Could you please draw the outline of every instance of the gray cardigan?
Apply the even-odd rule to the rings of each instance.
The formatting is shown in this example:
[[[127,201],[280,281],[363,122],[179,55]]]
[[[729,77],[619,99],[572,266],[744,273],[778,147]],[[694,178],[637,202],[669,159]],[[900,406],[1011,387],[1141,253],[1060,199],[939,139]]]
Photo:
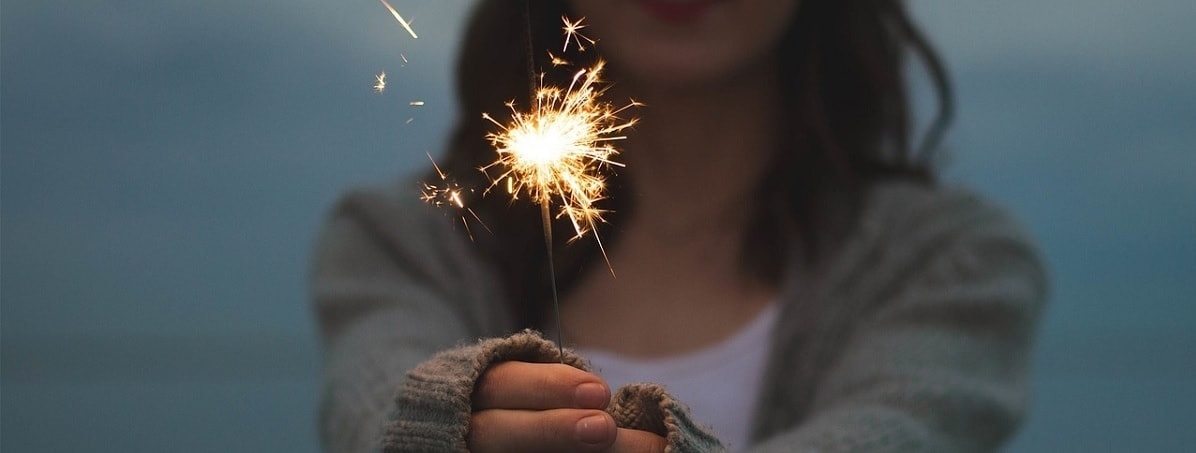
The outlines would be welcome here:
[[[894,182],[877,185],[867,195],[857,223],[841,247],[814,269],[795,267],[784,278],[781,310],[753,423],[754,452],[949,452],[992,451],[1015,430],[1028,405],[1027,357],[1045,298],[1046,284],[1040,260],[1021,229],[1001,210],[966,192]],[[387,447],[417,451],[461,450],[467,425],[468,393],[477,372],[489,362],[461,359],[484,353],[475,340],[514,334],[513,316],[505,311],[495,272],[479,258],[446,214],[419,201],[414,186],[351,193],[338,204],[318,245],[311,287],[324,341],[324,392],[320,416],[323,442],[329,451],[375,451],[385,432]],[[673,452],[715,449],[698,428],[669,437]],[[400,426],[410,421],[433,441],[404,446]],[[687,424],[665,393],[662,417]],[[457,381],[435,383],[436,376]],[[454,368],[445,360],[465,364]]]

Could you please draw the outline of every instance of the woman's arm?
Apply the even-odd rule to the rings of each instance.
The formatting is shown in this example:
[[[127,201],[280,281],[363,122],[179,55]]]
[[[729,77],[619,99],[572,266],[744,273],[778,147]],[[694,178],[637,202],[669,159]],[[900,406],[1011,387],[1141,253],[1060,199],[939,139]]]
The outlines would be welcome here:
[[[317,246],[312,278],[312,293],[324,344],[324,390],[320,414],[321,435],[326,451],[373,451],[388,414],[395,409],[394,396],[407,372],[436,352],[479,337],[497,335],[510,330],[499,300],[490,299],[497,293],[486,270],[471,254],[467,242],[441,214],[412,197],[374,191],[352,193],[337,204]]]
[[[807,451],[814,452],[962,452],[994,450],[1016,429],[1028,405],[1027,356],[1044,302],[1046,287],[1043,269],[1034,250],[1019,228],[1002,212],[971,196],[952,195],[921,198],[918,203],[895,203],[890,213],[865,219],[880,233],[875,248],[849,272],[842,272],[844,292],[853,296],[833,301],[863,300],[855,322],[829,360],[815,390],[810,410],[799,425],[760,444],[753,452]]]
[[[493,446],[526,441],[540,446],[582,441],[577,427],[583,416],[607,407],[609,428],[619,423],[618,435],[602,441],[613,451],[651,451],[648,446],[668,440],[677,452],[713,451],[718,442],[688,420],[683,408],[659,387],[645,386],[618,393],[611,405],[574,401],[578,384],[601,380],[587,371],[583,360],[567,352],[565,360],[575,372],[553,365],[535,366],[559,361],[557,346],[529,332],[499,338],[513,329],[492,273],[475,257],[470,244],[438,212],[417,201],[376,192],[358,192],[345,197],[335,209],[317,249],[312,288],[324,343],[324,391],[320,420],[324,449],[338,452],[383,451],[464,451],[469,440]],[[541,382],[532,394],[539,401],[555,388],[562,397],[533,404],[567,406],[533,422],[546,428],[556,422],[563,428],[537,434],[511,427],[528,421],[525,410],[512,419],[502,406],[521,406],[527,391],[509,392],[512,384],[524,388],[523,381]],[[490,365],[509,364],[523,361],[529,366],[503,366],[496,381]],[[577,381],[554,386],[543,383],[558,375]],[[510,370],[523,370],[515,380],[501,377]]]

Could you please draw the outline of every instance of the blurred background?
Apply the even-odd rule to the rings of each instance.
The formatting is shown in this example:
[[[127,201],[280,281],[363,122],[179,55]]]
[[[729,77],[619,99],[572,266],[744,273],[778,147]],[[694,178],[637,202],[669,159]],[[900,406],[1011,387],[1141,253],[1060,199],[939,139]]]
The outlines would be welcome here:
[[[319,389],[319,349],[305,288],[312,241],[336,195],[351,186],[390,180],[426,166],[425,152],[437,154],[453,113],[450,68],[468,0],[393,0],[421,37],[412,40],[376,0],[107,0],[60,2],[5,0],[0,15],[0,191],[2,195],[0,315],[0,449],[7,451],[316,451],[315,412]],[[916,16],[945,54],[959,91],[959,118],[947,140],[953,152],[944,163],[948,182],[972,186],[1010,208],[1039,240],[1053,279],[1052,295],[1034,357],[1034,411],[1006,451],[1189,451],[1195,443],[1196,360],[1196,166],[1196,4],[1189,0],[1083,0],[975,2],[912,0]],[[374,75],[387,71],[387,92],[373,93]]]

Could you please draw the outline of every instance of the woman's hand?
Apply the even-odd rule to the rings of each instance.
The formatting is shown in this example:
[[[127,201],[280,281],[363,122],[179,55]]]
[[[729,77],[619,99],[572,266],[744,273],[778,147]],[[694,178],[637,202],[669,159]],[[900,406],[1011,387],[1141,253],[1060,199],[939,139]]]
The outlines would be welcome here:
[[[472,397],[473,409],[467,440],[470,451],[478,453],[512,452],[547,453],[572,452],[664,452],[665,439],[650,432],[617,428],[612,417],[604,411],[611,397],[610,389],[598,376],[567,365],[518,362],[505,362],[490,367],[478,380]]]

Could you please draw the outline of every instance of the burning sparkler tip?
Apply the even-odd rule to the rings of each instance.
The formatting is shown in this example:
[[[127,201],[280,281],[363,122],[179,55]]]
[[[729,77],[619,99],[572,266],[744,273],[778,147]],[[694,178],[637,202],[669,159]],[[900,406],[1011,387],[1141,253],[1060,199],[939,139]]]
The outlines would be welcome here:
[[[484,169],[500,168],[503,173],[496,178],[491,178],[495,185],[504,180],[513,198],[521,192],[543,207],[553,204],[560,205],[555,217],[569,219],[578,238],[594,231],[607,212],[595,205],[605,198],[604,168],[622,165],[612,159],[619,152],[607,142],[624,139],[620,132],[636,122],[620,119],[619,113],[633,106],[615,108],[599,99],[605,90],[600,79],[604,64],[600,61],[592,67],[578,70],[567,89],[541,85],[534,95],[532,110],[526,113],[517,109],[513,101],[506,104],[513,114],[509,124],[499,123],[488,114],[483,113],[483,118],[495,124],[500,130],[487,136],[500,155],[498,160]]]

